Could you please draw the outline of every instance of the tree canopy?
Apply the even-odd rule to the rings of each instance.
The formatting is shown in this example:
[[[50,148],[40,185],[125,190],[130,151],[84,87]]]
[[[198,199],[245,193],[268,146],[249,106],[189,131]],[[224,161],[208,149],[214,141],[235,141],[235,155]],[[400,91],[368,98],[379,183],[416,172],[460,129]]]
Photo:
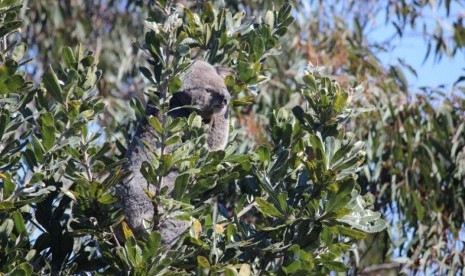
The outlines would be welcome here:
[[[379,56],[392,50],[390,41],[372,41],[368,33],[377,28],[393,27],[392,39],[419,33],[426,47],[424,60],[463,59],[465,54],[464,3],[457,1],[316,1],[228,1],[0,0],[0,272],[13,275],[93,273],[97,274],[166,275],[197,275],[326,274],[332,271],[353,274],[447,274],[464,273],[465,257],[465,74],[456,76],[456,81],[445,86],[416,88],[409,85],[406,74],[416,74],[417,69],[399,58],[386,65]],[[161,145],[174,147],[172,152],[159,154],[147,145],[154,158],[140,167],[148,183],[158,185],[173,166],[179,170],[173,194],[147,192],[151,199],[190,223],[190,229],[174,246],[163,246],[158,230],[151,231],[146,238],[138,239],[124,223],[114,188],[131,173],[124,169],[125,154],[139,120],[147,119]],[[206,149],[206,126],[195,112],[185,119],[168,117],[170,97],[181,88],[183,72],[197,59],[229,67],[234,73],[224,80],[232,97],[229,143],[225,150],[211,152]],[[162,121],[143,112],[149,99],[164,116]],[[430,18],[432,9],[441,15],[436,21]],[[115,233],[122,223],[123,241]],[[162,212],[153,219],[165,218]]]

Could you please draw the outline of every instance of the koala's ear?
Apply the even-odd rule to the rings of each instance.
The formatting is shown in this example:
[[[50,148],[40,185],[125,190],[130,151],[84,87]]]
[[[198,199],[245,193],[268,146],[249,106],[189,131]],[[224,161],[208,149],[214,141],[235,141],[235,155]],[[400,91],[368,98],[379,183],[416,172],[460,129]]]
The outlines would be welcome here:
[[[235,73],[234,70],[228,67],[223,66],[219,65],[216,65],[214,66],[218,74],[219,75],[224,79],[225,77],[229,75],[233,75]]]

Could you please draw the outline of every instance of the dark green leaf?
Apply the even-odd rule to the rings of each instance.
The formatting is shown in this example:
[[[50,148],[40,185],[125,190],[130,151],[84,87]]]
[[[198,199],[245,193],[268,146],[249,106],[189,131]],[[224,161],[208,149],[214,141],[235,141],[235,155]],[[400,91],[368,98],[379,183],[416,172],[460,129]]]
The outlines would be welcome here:
[[[63,92],[58,80],[58,79],[54,72],[52,68],[50,66],[50,72],[45,74],[44,75],[42,79],[43,82],[48,93],[50,93],[54,99],[63,104],[64,102],[62,96]]]
[[[42,143],[44,147],[45,150],[47,151],[52,148],[55,143],[55,132],[54,119],[52,114],[47,112],[48,113],[43,113],[41,117],[42,123]]]
[[[6,199],[10,197],[16,189],[17,186],[15,182],[12,181],[9,173],[7,172],[3,173],[5,174],[1,174],[0,179],[4,180],[3,181],[3,199]]]
[[[0,26],[0,38],[1,38],[7,34],[16,30],[18,30],[23,26],[23,22],[21,21],[11,21],[3,24],[3,26]]]
[[[177,200],[181,200],[182,199],[187,187],[189,180],[189,174],[186,173],[178,175],[175,181],[175,186],[173,192],[173,199]]]
[[[15,211],[12,216],[12,218],[14,222],[15,228],[18,234],[22,234],[26,232],[27,231],[25,223],[23,218],[21,212],[17,211]]]
[[[419,198],[418,193],[417,191],[413,191],[411,194],[415,205],[415,207],[417,214],[418,219],[420,222],[423,221],[425,213],[425,209]]]
[[[139,69],[141,72],[150,82],[155,83],[155,81],[152,76],[152,74],[149,69],[143,66],[140,66]]]
[[[76,68],[76,60],[72,51],[70,47],[64,47],[63,50],[63,58],[65,63],[68,68]]]

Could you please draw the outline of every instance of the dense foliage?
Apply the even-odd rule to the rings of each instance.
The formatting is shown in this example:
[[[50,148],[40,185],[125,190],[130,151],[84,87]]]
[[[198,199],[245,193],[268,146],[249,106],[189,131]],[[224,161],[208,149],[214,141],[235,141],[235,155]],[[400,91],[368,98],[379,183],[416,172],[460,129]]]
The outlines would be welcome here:
[[[229,275],[327,273],[331,271],[356,273],[385,271],[463,272],[464,263],[465,101],[459,96],[461,76],[446,97],[441,89],[425,88],[423,93],[412,94],[402,69],[414,70],[403,62],[387,65],[381,64],[376,55],[383,46],[370,43],[365,34],[372,17],[385,10],[386,23],[395,25],[399,37],[422,22],[421,11],[439,6],[453,22],[452,37],[447,37],[440,25],[433,34],[422,28],[436,58],[463,54],[465,28],[461,18],[454,18],[451,7],[461,6],[459,1],[412,1],[396,1],[385,4],[374,1],[352,1],[334,6],[332,2],[312,1],[195,1],[96,1],[0,0],[0,271],[13,274],[80,273],[154,275],[158,273],[214,275],[218,273]],[[125,152],[138,120],[144,117],[144,103],[149,97],[163,114],[168,113],[170,97],[181,87],[183,73],[196,58],[233,68],[234,74],[225,80],[233,99],[230,142],[224,151],[210,152],[205,148],[205,127],[197,114],[179,119],[147,117],[161,145],[175,148],[170,154],[160,154],[140,168],[149,183],[158,184],[174,165],[179,171],[173,196],[162,193],[152,195],[154,204],[163,203],[167,211],[177,210],[180,218],[190,221],[192,227],[173,248],[161,246],[159,233],[154,230],[147,239],[136,240],[129,228],[123,228],[125,241],[117,240],[115,232],[122,219],[113,188],[130,173],[123,169]]]

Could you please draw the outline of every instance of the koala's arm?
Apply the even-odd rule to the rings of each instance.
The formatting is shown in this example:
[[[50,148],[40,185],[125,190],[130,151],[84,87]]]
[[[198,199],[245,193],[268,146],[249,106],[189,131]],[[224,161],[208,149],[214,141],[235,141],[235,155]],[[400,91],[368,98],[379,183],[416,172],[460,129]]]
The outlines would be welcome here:
[[[212,115],[209,125],[207,142],[208,146],[211,151],[223,150],[226,146],[228,141],[229,133],[229,107],[224,112]]]

